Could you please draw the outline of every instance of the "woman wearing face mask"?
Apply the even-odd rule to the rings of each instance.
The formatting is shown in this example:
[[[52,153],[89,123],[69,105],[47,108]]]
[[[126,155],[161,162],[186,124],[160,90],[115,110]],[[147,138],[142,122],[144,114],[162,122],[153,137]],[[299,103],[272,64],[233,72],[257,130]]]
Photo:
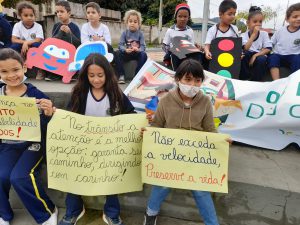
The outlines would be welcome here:
[[[191,59],[187,59],[181,63],[176,72],[175,79],[178,86],[175,90],[170,91],[166,96],[161,99],[152,122],[150,114],[146,116],[153,127],[167,128],[193,130],[211,132],[217,132],[214,123],[212,105],[208,97],[203,94],[200,90],[200,87],[204,79],[204,74],[202,66],[198,61]],[[158,214],[162,203],[170,191],[170,188],[157,186],[153,186],[146,210],[144,224],[149,225],[155,225]],[[192,190],[200,214],[203,218],[205,225],[219,225],[210,192],[200,191],[196,191]]]

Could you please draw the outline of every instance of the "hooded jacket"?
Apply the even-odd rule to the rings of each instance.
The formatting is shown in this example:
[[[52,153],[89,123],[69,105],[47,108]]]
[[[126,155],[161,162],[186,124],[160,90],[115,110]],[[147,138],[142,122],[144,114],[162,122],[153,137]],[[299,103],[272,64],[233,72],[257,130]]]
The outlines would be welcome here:
[[[172,90],[165,96],[160,100],[152,125],[154,127],[180,129],[193,130],[211,132],[217,132],[214,122],[213,117],[213,110],[212,105],[208,97],[204,95],[201,91],[194,97],[192,103],[187,107],[179,95],[179,89],[177,88],[174,90]]]

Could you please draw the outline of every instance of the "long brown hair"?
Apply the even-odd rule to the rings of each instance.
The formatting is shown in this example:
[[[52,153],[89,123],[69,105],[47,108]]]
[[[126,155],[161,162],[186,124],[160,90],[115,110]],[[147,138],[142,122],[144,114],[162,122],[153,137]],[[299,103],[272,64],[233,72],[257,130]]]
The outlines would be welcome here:
[[[105,77],[104,91],[108,95],[110,103],[110,114],[113,115],[119,114],[123,108],[123,94],[121,90],[118,85],[116,76],[113,69],[107,60],[104,56],[96,53],[92,53],[86,58],[82,67],[79,72],[78,80],[72,91],[71,98],[71,111],[77,113],[84,114],[85,112],[86,103],[87,95],[91,86],[88,79],[87,72],[88,74],[88,69],[90,65],[96,65],[104,69]]]

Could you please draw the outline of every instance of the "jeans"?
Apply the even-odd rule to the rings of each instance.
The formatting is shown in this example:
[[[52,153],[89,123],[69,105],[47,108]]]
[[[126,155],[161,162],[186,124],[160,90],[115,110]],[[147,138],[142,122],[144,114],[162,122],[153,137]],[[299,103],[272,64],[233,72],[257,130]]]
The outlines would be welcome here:
[[[22,47],[24,45],[17,43],[12,43],[11,47],[9,48],[11,48],[20,53],[21,53]],[[36,47],[36,48],[40,46],[42,44],[40,42],[36,42],[34,43],[29,47],[31,48],[32,47]]]
[[[219,225],[214,206],[210,192],[200,191],[195,191],[193,190],[192,192],[198,208],[200,214],[203,218],[205,225]],[[166,187],[154,186],[152,186],[152,190],[149,199],[147,209],[147,214],[150,216],[154,216],[158,214],[162,203],[165,199],[169,193],[171,189]]]
[[[81,212],[83,209],[83,201],[80,195],[77,195],[68,193],[66,199],[66,216],[69,217],[78,216]],[[118,197],[117,195],[109,195],[107,196],[106,197],[106,201],[104,207],[104,213],[110,218],[114,219],[119,217],[120,213],[120,206],[119,202]]]

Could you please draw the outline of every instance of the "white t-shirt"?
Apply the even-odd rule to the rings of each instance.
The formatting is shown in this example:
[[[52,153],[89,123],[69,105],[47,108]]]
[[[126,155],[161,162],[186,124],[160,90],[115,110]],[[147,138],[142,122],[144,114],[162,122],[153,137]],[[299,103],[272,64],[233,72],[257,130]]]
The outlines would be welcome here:
[[[93,41],[92,36],[96,35],[96,36],[100,37],[104,37],[106,43],[111,44],[111,36],[108,28],[105,24],[101,23],[100,22],[100,26],[97,28],[96,29],[91,26],[90,22],[89,22],[82,25],[81,34],[81,42],[84,43],[89,41]]]
[[[109,99],[107,94],[104,95],[102,99],[98,100],[95,98],[91,91],[89,91],[87,98],[86,106],[85,115],[90,116],[101,117],[105,117],[110,115],[108,111],[110,107],[110,104]]]
[[[254,52],[259,52],[264,48],[272,48],[272,43],[267,32],[265,31],[259,31],[257,38],[253,41],[251,46],[249,49],[249,51]],[[242,42],[243,46],[247,43],[251,35],[250,36],[249,30],[241,35],[242,37]]]
[[[218,27],[218,24],[217,24],[213,26],[208,30],[205,42],[205,44],[211,44],[211,41],[215,39],[215,38],[222,37],[238,37],[238,28],[234,25],[230,25],[230,26],[226,32],[221,31]]]
[[[300,27],[297,31],[293,32],[291,32],[287,29],[286,25],[275,32],[271,39],[273,44],[273,52],[277,54],[283,55],[300,54]]]
[[[33,27],[32,27],[28,29],[24,26],[22,21],[21,21],[17,23],[16,23],[13,28],[12,35],[22,40],[25,40],[30,41],[35,39],[38,38],[44,39],[43,30],[41,25],[35,22],[34,23]]]
[[[187,40],[192,43],[195,43],[194,38],[194,34],[193,30],[189,27],[187,25],[186,29],[181,30],[179,29],[175,26],[169,28],[166,33],[163,40],[163,43],[168,46],[172,47],[173,39],[175,37],[183,37]]]

